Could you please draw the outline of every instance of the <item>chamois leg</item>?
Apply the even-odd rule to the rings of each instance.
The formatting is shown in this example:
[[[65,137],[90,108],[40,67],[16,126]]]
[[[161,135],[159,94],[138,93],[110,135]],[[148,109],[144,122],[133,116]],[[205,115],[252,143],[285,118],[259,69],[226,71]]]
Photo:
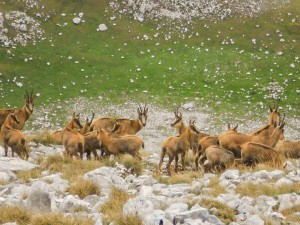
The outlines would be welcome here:
[[[186,152],[182,152],[181,154],[182,168],[183,172],[185,169],[185,156]]]
[[[6,158],[8,155],[8,146],[6,145],[4,145],[5,155]]]
[[[177,174],[178,170],[178,163],[179,157],[177,154],[175,157],[175,171]]]
[[[161,171],[161,167],[163,162],[163,159],[166,153],[166,148],[162,148],[161,156],[160,157],[160,161],[158,167],[158,171],[160,172]]]
[[[174,156],[169,156],[169,160],[166,167],[167,167],[167,171],[170,176],[171,176],[171,164],[174,158]]]
[[[200,155],[198,151],[195,159],[195,167],[197,172],[199,169],[199,164],[198,166],[199,162],[199,155]]]
[[[94,158],[95,160],[99,160],[99,155],[98,157],[97,152],[98,151],[94,150],[92,152],[94,156]]]

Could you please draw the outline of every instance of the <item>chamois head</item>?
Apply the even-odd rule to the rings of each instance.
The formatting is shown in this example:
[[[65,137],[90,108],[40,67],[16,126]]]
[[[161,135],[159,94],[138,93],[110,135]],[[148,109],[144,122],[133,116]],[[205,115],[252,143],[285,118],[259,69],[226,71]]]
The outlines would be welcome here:
[[[268,124],[273,124],[274,126],[275,122],[276,122],[277,125],[280,121],[279,105],[279,100],[275,101],[273,98],[273,107],[269,106],[270,112],[270,114],[268,120]]]
[[[285,117],[285,113],[282,118],[283,119],[279,118],[279,122],[277,126],[277,122],[274,123],[275,129],[272,134],[271,136],[272,136],[276,133],[276,129],[277,129],[281,130],[279,131],[280,133],[279,140],[283,140],[284,138],[284,131],[285,121],[284,123]]]
[[[238,124],[234,127],[232,129],[229,123],[228,124],[228,131],[237,132]]]
[[[12,124],[19,124],[20,122],[17,116],[13,110],[12,114],[11,112],[9,116],[10,122]]]
[[[182,119],[182,114],[183,113],[179,112],[179,107],[180,107],[179,105],[176,109],[175,107],[174,113],[175,117],[173,122],[171,123],[171,127],[173,127],[177,128],[181,125]]]
[[[147,117],[148,107],[145,105],[143,109],[140,105],[137,110],[138,114],[138,118],[140,122],[143,126],[146,126]]]
[[[95,114],[96,113],[92,112],[92,116],[90,121],[88,117],[86,119],[86,126],[90,127],[93,121]]]
[[[34,103],[35,95],[33,95],[33,91],[31,91],[30,96],[26,90],[25,89],[26,95],[24,96],[25,100],[26,108],[27,112],[32,113],[33,111]]]
[[[70,124],[72,128],[72,129],[76,129],[83,128],[83,127],[80,122],[80,114],[79,112],[76,116],[75,112],[73,112],[72,118],[70,122],[68,122],[72,124]]]
[[[198,134],[201,132],[196,128],[195,124],[195,120],[190,120],[189,123],[189,129],[190,129],[194,132]]]

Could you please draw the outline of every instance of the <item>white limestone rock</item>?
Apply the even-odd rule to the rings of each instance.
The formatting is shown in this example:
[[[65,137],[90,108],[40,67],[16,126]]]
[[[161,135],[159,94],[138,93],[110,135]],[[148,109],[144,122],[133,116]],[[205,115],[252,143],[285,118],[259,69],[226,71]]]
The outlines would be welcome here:
[[[81,18],[80,17],[77,17],[73,18],[73,23],[77,25],[80,24],[81,20]]]
[[[97,31],[106,31],[108,29],[106,25],[104,24],[100,24],[97,29]]]
[[[175,204],[171,204],[165,211],[165,218],[169,220],[169,221],[173,221],[174,217],[181,213],[186,212],[188,209],[188,205],[184,203],[173,203]]]
[[[147,214],[153,213],[154,209],[154,207],[151,201],[150,202],[147,198],[140,196],[137,197],[129,199],[124,205],[123,208],[123,213],[126,215],[130,214],[134,215],[138,215],[144,218]]]

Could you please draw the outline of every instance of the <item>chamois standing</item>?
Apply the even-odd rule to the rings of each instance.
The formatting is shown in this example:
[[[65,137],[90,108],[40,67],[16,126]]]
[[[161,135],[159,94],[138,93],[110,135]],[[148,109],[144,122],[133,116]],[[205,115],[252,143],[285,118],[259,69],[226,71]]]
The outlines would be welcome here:
[[[29,155],[26,147],[25,138],[23,134],[20,130],[16,129],[13,129],[14,125],[21,123],[20,122],[17,116],[14,112],[11,112],[6,118],[1,128],[1,136],[3,140],[5,152],[5,156],[7,156],[8,152],[8,147],[11,147],[12,151],[12,157],[14,157],[14,152],[16,152],[19,157],[23,159],[24,159],[24,154],[26,160],[28,159]]]
[[[26,94],[24,97],[25,101],[25,105],[20,109],[0,109],[0,129],[6,118],[10,113],[14,112],[17,117],[18,117],[19,123],[15,123],[13,126],[14,129],[22,130],[25,124],[25,123],[29,118],[33,112],[34,103],[35,95],[34,96],[32,91],[30,94],[30,96],[26,90]]]
[[[143,140],[139,137],[135,135],[122,135],[124,136],[118,135],[112,135],[103,129],[100,129],[100,131],[98,131],[98,137],[99,145],[104,147],[109,153],[114,155],[127,153],[131,155],[136,158],[141,159],[139,153],[140,149],[144,148],[144,144]]]
[[[98,130],[103,129],[109,132],[111,131],[114,126],[115,122],[117,121],[124,126],[125,129],[127,134],[132,135],[136,134],[139,131],[144,127],[146,126],[148,108],[145,105],[143,109],[140,105],[137,110],[138,114],[138,117],[134,120],[129,119],[125,118],[118,119],[114,118],[99,118],[95,119],[91,126],[91,130]]]
[[[221,147],[234,153],[234,154],[236,158],[240,158],[241,156],[241,145],[247,142],[251,142],[264,144],[269,146],[273,148],[276,145],[277,141],[275,142],[273,141],[275,136],[279,139],[282,140],[283,138],[283,134],[274,131],[279,130],[275,128],[272,134],[269,138],[265,139],[259,136],[243,134],[237,132],[231,131],[227,131],[219,136],[219,141],[220,147]],[[284,122],[284,116],[281,123],[282,125]]]
[[[81,160],[83,158],[84,148],[84,137],[78,132],[74,131],[74,130],[83,128],[80,122],[80,118],[79,113],[76,117],[74,112],[71,119],[69,121],[65,127],[62,132],[63,140],[63,145],[65,149],[64,155],[71,156],[71,157],[75,156],[78,157],[78,152],[80,155]]]
[[[187,128],[184,123],[183,120],[182,114],[183,113],[179,112],[179,106],[175,109],[174,113],[175,117],[172,123],[171,122],[171,127],[174,127],[179,133],[179,135],[183,133],[186,129]],[[194,155],[197,154],[198,144],[199,140],[204,137],[210,135],[201,132],[199,131],[198,133],[194,132],[191,134],[190,149],[193,151]]]
[[[181,154],[182,166],[183,171],[185,167],[184,161],[185,155],[188,151],[190,146],[191,137],[191,133],[194,132],[198,133],[199,132],[195,127],[194,123],[191,123],[191,120],[190,123],[188,127],[178,136],[172,136],[167,138],[162,144],[162,149],[160,159],[160,161],[158,165],[158,169],[160,172],[163,161],[163,159],[166,153],[169,157],[169,159],[167,165],[167,170],[169,175],[171,175],[171,167],[170,169],[171,164],[175,157],[175,172],[179,171],[178,170],[178,155]]]
[[[282,140],[278,142],[275,149],[281,155],[287,158],[300,158],[300,141],[294,141],[296,142],[290,141]]]
[[[93,111],[92,114],[92,118],[89,120],[88,116],[86,119],[86,122],[82,128],[78,130],[77,130],[80,134],[84,135],[90,131],[90,128],[95,115]],[[50,136],[53,140],[55,144],[62,144],[62,138],[63,140],[62,134],[62,130],[56,130],[58,131],[54,131]]]

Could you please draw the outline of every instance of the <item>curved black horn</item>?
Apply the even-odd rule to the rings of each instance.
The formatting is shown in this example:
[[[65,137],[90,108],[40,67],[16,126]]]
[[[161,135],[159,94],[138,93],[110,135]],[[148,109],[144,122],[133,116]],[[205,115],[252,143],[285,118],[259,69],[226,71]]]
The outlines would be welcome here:
[[[28,97],[29,99],[29,95],[26,89],[25,91],[27,99]]]

